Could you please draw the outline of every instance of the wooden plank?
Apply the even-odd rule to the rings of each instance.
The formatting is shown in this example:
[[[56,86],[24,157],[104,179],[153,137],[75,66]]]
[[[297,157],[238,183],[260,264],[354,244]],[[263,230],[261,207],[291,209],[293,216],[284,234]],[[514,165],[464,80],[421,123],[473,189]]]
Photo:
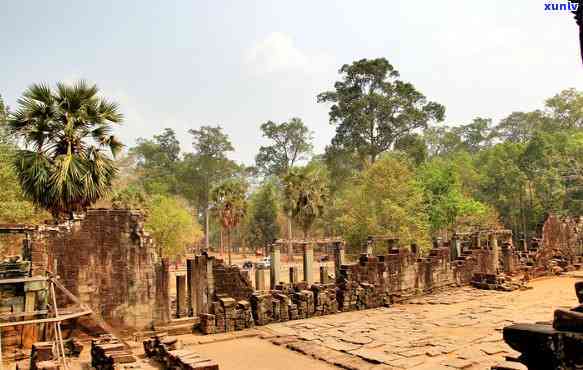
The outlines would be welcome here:
[[[41,276],[37,276],[33,277],[26,277],[18,278],[4,279],[0,279],[0,284],[11,284],[27,282],[44,281],[49,280],[45,277]]]
[[[6,323],[0,323],[0,328],[5,327],[18,326],[32,324],[47,323],[54,322],[58,322],[87,315],[93,314],[93,310],[85,310],[77,313],[69,314],[51,318],[22,321]]]

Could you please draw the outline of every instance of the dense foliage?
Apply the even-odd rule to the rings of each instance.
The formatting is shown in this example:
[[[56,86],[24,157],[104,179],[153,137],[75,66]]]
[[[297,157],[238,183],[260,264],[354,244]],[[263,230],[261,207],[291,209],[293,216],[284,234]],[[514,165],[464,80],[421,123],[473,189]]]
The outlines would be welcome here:
[[[0,142],[0,222],[32,219],[39,214],[26,197],[56,214],[74,211],[89,206],[112,186],[112,196],[99,203],[120,208],[144,208],[149,215],[148,228],[163,243],[165,256],[181,254],[186,246],[214,248],[244,246],[263,249],[276,238],[343,236],[356,254],[368,235],[386,234],[427,248],[433,236],[450,236],[452,232],[497,225],[512,229],[516,238],[531,238],[547,212],[576,216],[583,215],[583,93],[569,88],[549,98],[540,109],[529,112],[511,112],[497,123],[486,117],[477,117],[464,124],[452,126],[441,124],[446,108],[429,100],[411,84],[400,80],[397,70],[385,59],[361,60],[343,66],[334,88],[317,96],[318,101],[330,105],[330,122],[336,126],[335,136],[322,154],[313,155],[312,131],[297,117],[281,123],[267,121],[259,127],[268,143],[257,150],[255,167],[247,167],[228,158],[235,149],[222,127],[209,125],[191,129],[192,150],[182,151],[175,132],[168,128],[148,139],[142,139],[115,161],[98,153],[108,148],[115,153],[120,145],[110,134],[110,126],[121,119],[115,105],[95,96],[96,88],[82,83],[73,86],[59,85],[56,92],[40,84],[30,88],[19,102],[19,110],[8,115],[9,131],[22,139],[20,148],[5,134]],[[0,99],[0,121],[7,117]],[[204,224],[204,242],[198,224]],[[17,167],[7,165],[17,158]]]

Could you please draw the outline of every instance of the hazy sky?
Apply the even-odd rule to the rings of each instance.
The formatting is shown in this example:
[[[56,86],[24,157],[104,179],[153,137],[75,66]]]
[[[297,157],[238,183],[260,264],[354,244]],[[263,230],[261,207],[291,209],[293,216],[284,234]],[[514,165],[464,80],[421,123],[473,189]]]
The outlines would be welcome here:
[[[476,116],[498,119],[516,110],[529,110],[541,107],[545,99],[565,88],[583,86],[583,70],[578,55],[577,28],[571,15],[565,12],[544,12],[544,1],[534,0],[440,1],[424,0],[342,1],[338,0],[286,1],[194,1],[112,1],[22,1],[3,1],[0,13],[0,93],[11,107],[26,87],[34,82],[74,81],[80,77],[97,83],[105,95],[118,101],[127,120],[117,132],[126,145],[132,145],[137,137],[150,137],[166,127],[175,128],[184,150],[190,150],[189,128],[220,124],[230,136],[236,150],[230,157],[251,164],[262,140],[259,125],[267,120],[282,121],[294,116],[301,117],[314,132],[317,151],[321,151],[333,136],[334,128],[328,124],[327,106],[316,103],[316,94],[332,87],[340,65],[362,58],[386,57],[400,72],[403,79],[412,83],[429,98],[445,105],[447,110],[446,124],[466,123]]]

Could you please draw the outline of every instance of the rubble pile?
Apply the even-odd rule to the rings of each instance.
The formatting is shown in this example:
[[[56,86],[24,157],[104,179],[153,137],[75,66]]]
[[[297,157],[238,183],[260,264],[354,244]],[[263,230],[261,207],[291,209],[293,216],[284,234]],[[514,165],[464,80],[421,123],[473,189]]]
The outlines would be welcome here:
[[[272,320],[273,314],[273,310],[272,295],[268,293],[255,292],[251,297],[251,304],[253,316],[256,325],[265,325],[269,324]]]
[[[135,363],[137,360],[135,356],[126,348],[125,344],[112,335],[108,334],[99,336],[97,339],[92,340],[91,345],[91,351],[92,367],[98,370],[109,370],[121,364]]]
[[[211,303],[211,314],[201,314],[200,319],[200,325],[201,331],[205,334],[228,332],[254,327],[254,321],[250,302],[245,300],[235,301],[235,299],[228,297],[222,297]]]
[[[297,315],[299,319],[307,318],[313,316],[314,312],[314,296],[312,291],[306,290],[300,290],[292,295],[292,299],[293,303],[297,306]]]
[[[521,289],[522,290],[527,289],[525,282],[526,281],[514,279],[510,276],[502,274],[497,275],[491,274],[478,273],[474,273],[470,285],[476,288],[486,290],[493,290],[504,291],[508,292]]]
[[[37,342],[32,345],[30,360],[30,370],[45,369],[49,369],[51,368],[58,369],[58,362],[53,360],[53,342]]]
[[[336,288],[334,284],[313,284],[312,287],[312,291],[314,294],[314,298],[315,310],[314,315],[317,316],[333,314],[338,312],[338,304],[336,298]]]
[[[167,369],[200,370],[219,370],[218,364],[214,361],[191,351],[182,348],[181,342],[174,337],[170,337],[165,334],[159,334],[143,341],[144,350],[147,357],[153,359],[161,364],[162,368]]]

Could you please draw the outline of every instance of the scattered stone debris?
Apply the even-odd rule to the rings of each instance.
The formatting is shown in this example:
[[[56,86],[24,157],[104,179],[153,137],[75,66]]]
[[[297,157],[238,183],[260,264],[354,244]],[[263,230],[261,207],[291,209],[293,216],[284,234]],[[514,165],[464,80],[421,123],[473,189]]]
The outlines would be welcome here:
[[[198,354],[182,348],[182,344],[176,337],[170,337],[163,333],[161,333],[143,342],[145,352],[146,356],[155,360],[165,369],[201,370],[219,370],[218,364],[214,361]]]
[[[474,287],[479,289],[490,290],[495,290],[504,291],[508,292],[516,290],[523,290],[528,289],[525,281],[516,279],[511,276],[503,274],[496,275],[492,274],[475,273],[470,281],[470,285]]]
[[[108,334],[99,336],[99,338],[92,340],[91,347],[91,366],[97,370],[109,370],[121,364],[134,363],[137,361],[136,357],[126,348],[125,344],[112,335]]]

